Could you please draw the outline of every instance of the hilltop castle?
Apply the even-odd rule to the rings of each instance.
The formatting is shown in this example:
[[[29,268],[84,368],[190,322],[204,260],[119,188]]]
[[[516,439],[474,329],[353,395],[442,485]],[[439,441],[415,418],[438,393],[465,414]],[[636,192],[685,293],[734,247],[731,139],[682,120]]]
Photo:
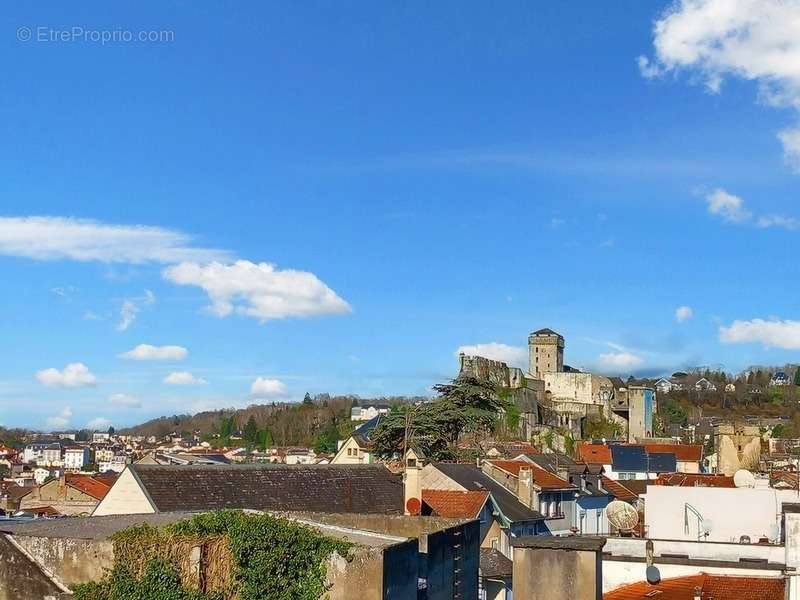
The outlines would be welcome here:
[[[566,431],[576,438],[583,437],[583,427],[587,418],[605,418],[619,423],[629,441],[637,441],[651,436],[656,393],[651,388],[627,385],[620,379],[580,371],[564,364],[565,338],[551,329],[544,328],[531,333],[528,338],[529,360],[527,373],[516,367],[509,367],[506,363],[479,356],[459,355],[460,373],[488,380],[511,391],[513,399],[523,414],[523,433],[528,437],[541,426],[555,427]]]

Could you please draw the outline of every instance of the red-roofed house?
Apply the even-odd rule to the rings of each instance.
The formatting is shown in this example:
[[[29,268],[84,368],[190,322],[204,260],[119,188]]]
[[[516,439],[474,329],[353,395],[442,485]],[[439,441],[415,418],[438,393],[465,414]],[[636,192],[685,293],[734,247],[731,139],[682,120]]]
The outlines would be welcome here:
[[[785,585],[782,577],[751,577],[731,576],[700,573],[696,575],[665,579],[654,585],[643,581],[621,587],[604,594],[603,600],[697,600],[698,596],[702,600],[785,600]]]
[[[700,473],[703,456],[703,446],[699,444],[657,444],[649,443],[643,444],[648,454],[665,453],[671,453],[675,455],[676,461],[676,470],[681,473]]]
[[[479,517],[487,503],[489,496],[489,491],[428,490],[422,490],[422,497],[423,505],[422,514],[451,518],[475,519]]]
[[[90,514],[97,505],[105,496],[110,489],[110,485],[105,482],[86,475],[74,475],[69,474],[52,480],[34,489],[22,499],[20,506],[21,510],[44,505],[52,506],[61,513],[67,515],[73,515]]]
[[[578,488],[555,474],[527,461],[517,460],[490,460],[483,462],[482,469],[485,474],[517,496],[519,501],[544,515],[547,528],[550,533],[570,533],[577,522],[576,494]]]
[[[422,515],[467,519],[480,519],[481,531],[481,546],[480,565],[481,585],[487,593],[487,598],[502,600],[510,597],[511,589],[511,575],[510,560],[501,553],[499,548],[502,526],[497,508],[492,499],[489,491],[422,489]]]
[[[610,468],[612,461],[611,449],[606,444],[595,444],[583,443],[578,446],[579,455],[582,462],[589,464],[601,464]]]
[[[736,487],[732,477],[722,475],[708,474],[674,473],[665,473],[660,475],[655,481],[655,485],[694,487],[713,487],[732,488]]]

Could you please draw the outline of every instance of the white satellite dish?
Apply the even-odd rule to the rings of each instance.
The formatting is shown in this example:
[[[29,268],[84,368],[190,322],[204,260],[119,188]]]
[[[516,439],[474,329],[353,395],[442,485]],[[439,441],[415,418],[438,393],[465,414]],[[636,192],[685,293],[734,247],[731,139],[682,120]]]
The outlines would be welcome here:
[[[636,527],[639,521],[639,516],[637,511],[634,507],[627,503],[619,500],[614,500],[607,505],[606,509],[606,513],[609,523],[617,529],[621,531],[629,531]]]
[[[780,535],[780,529],[777,524],[772,524],[769,528],[768,532],[768,536],[771,541],[775,541],[779,539]]]
[[[734,485],[738,488],[754,488],[756,483],[754,475],[749,471],[745,469],[740,469],[735,472],[733,477]]]

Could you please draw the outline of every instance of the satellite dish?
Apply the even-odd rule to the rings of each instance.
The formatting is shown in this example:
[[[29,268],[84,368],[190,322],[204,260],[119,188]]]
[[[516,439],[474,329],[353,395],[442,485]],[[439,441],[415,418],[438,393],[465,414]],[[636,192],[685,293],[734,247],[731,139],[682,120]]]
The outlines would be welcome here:
[[[661,578],[658,568],[653,565],[649,565],[646,569],[646,579],[649,584],[654,585],[658,584],[660,582]]]
[[[620,531],[629,531],[636,527],[639,521],[639,516],[637,511],[634,507],[627,503],[619,500],[614,500],[607,505],[606,509],[606,513],[609,523]]]
[[[738,488],[754,488],[756,483],[754,475],[749,471],[745,469],[740,469],[735,472],[733,477],[734,485]]]
[[[772,524],[769,528],[768,535],[770,540],[777,540],[780,536],[780,529],[777,524]]]

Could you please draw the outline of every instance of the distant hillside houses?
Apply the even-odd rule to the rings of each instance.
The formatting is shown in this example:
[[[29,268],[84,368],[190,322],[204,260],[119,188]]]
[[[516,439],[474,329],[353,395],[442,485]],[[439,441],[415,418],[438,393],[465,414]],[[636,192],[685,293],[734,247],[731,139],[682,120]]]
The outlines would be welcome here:
[[[362,406],[353,406],[351,409],[351,421],[368,421],[380,415],[384,415],[388,414],[390,410],[390,406],[387,404],[372,403]]]

